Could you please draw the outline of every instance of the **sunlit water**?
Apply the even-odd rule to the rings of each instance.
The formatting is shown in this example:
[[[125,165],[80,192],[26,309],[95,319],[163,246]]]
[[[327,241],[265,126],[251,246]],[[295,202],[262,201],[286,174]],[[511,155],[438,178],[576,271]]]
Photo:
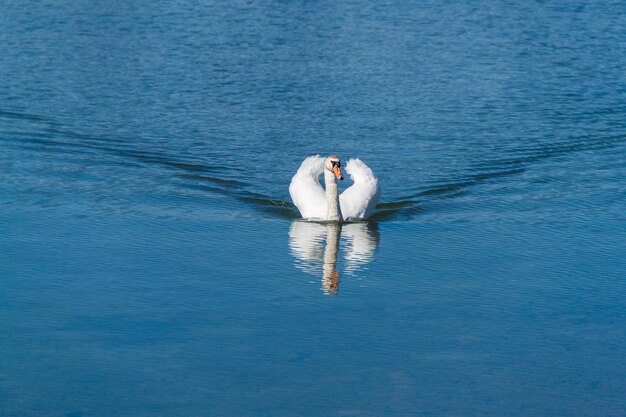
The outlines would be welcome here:
[[[229,2],[222,5],[142,1],[126,3],[7,3],[0,14],[0,249],[0,416],[9,416],[489,416],[622,416],[626,414],[626,257],[626,88],[626,7],[620,2],[457,3],[303,2],[271,3]],[[301,222],[288,197],[288,182],[305,156],[319,153],[362,158],[379,177],[384,192],[373,221],[343,225]]]

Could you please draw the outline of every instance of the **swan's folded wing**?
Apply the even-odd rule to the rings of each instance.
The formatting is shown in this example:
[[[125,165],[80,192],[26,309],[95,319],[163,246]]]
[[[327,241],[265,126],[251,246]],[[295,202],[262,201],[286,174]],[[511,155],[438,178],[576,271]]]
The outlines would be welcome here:
[[[303,218],[307,219],[314,218],[323,219],[326,215],[326,200],[324,190],[320,184],[318,178],[323,172],[324,159],[317,155],[305,159],[292,179],[289,187],[289,191],[293,202],[300,212]]]
[[[346,220],[353,219],[366,219],[372,214],[380,198],[380,189],[377,179],[370,168],[359,159],[350,159],[345,166],[346,171],[354,182],[352,186],[346,189],[340,196],[340,204],[343,218]]]

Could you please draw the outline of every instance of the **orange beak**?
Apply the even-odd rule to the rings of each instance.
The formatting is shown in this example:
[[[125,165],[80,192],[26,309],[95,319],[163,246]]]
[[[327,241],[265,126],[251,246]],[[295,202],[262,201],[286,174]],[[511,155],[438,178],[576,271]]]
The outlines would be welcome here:
[[[338,179],[343,180],[344,178],[341,171],[340,167],[338,165],[334,165],[332,168],[332,169],[334,173]]]

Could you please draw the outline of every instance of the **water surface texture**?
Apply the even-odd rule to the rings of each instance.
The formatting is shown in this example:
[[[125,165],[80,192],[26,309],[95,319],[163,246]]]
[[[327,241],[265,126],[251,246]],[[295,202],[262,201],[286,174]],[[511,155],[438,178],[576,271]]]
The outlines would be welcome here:
[[[39,416],[626,416],[626,191],[626,6],[621,2],[223,2],[138,2],[7,2],[0,13],[0,359],[0,416]],[[302,223],[288,196],[288,182],[305,156],[317,154],[362,158],[380,178],[383,197],[371,222],[342,225]]]

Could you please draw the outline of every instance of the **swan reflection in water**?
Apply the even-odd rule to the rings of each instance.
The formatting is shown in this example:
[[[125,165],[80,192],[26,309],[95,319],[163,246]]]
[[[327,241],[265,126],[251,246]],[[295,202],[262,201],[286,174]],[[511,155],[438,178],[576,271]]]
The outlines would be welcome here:
[[[369,222],[341,224],[336,222],[326,223],[318,223],[303,221],[293,221],[289,231],[289,244],[292,254],[295,258],[295,267],[316,276],[322,275],[322,289],[325,294],[336,295],[339,289],[339,273],[337,269],[337,261],[340,250],[340,241],[343,245],[342,252],[345,263],[343,273],[354,276],[357,271],[373,260],[375,252],[379,244],[380,237],[376,223]]]

